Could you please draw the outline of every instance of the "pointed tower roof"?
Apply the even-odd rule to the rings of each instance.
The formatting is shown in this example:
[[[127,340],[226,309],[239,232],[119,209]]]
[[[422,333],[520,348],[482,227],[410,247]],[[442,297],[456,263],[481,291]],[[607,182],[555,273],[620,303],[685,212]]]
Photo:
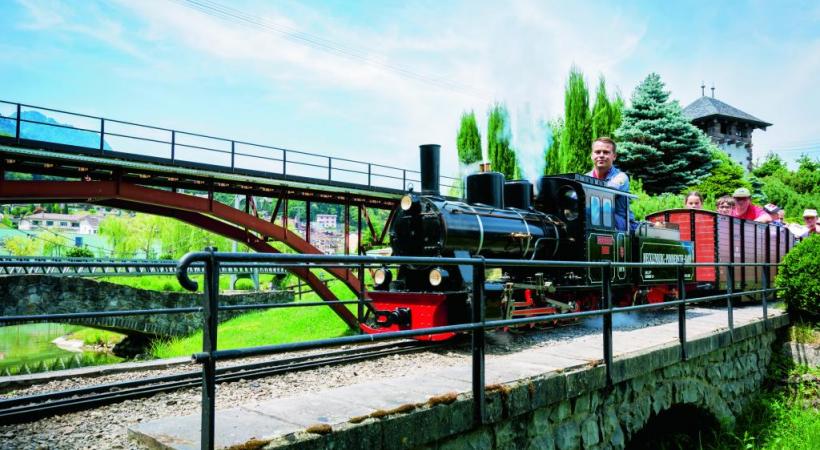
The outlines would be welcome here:
[[[691,121],[715,117],[720,117],[729,118],[749,123],[757,127],[764,129],[772,124],[764,121],[712,97],[702,96],[683,109],[684,115]]]

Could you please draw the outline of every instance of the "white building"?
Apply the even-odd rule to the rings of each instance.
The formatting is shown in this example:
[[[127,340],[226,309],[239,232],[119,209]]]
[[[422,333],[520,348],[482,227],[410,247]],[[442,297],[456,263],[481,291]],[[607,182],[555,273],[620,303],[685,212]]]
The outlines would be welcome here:
[[[713,142],[733,160],[738,163],[747,170],[752,170],[752,134],[755,129],[765,129],[773,124],[764,121],[714,98],[714,88],[712,88],[712,97],[705,96],[705,86],[701,86],[702,90],[702,96],[683,109],[684,115],[696,126],[709,136]]]
[[[26,231],[37,231],[41,229],[48,229],[84,235],[90,235],[98,233],[100,217],[95,215],[58,214],[41,212],[23,217],[19,222],[18,229]]]
[[[322,229],[330,229],[332,230],[336,228],[337,224],[337,219],[336,215],[328,214],[317,214],[315,223]]]

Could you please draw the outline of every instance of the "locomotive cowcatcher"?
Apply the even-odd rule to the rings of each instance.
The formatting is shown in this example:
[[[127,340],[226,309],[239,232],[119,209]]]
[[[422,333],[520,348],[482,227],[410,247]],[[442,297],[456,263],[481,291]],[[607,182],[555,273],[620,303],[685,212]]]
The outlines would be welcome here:
[[[442,196],[439,191],[439,145],[421,145],[421,193],[409,191],[401,200],[389,232],[393,256],[442,257],[484,257],[488,259],[670,263],[714,262],[779,262],[795,241],[786,228],[756,224],[707,211],[679,210],[650,214],[648,222],[637,224],[629,229],[617,229],[614,214],[628,215],[628,204],[634,195],[609,187],[601,180],[578,174],[541,176],[534,185],[525,180],[506,181],[498,172],[479,172],[466,177],[464,199],[456,200]],[[427,328],[469,322],[471,282],[469,267],[446,265],[444,258],[441,265],[402,265],[396,270],[381,268],[374,273],[374,290],[367,293],[371,302],[360,328],[367,333]],[[599,309],[601,305],[601,267],[500,267],[488,269],[485,285],[485,317],[491,320]],[[660,302],[677,297],[677,272],[674,267],[629,269],[613,266],[611,284],[613,306]],[[683,274],[688,296],[707,295],[726,288],[726,268],[687,267]],[[737,269],[736,288],[750,288],[761,285],[762,268]],[[450,333],[438,333],[417,339],[442,340],[454,336]],[[627,204],[625,211],[615,211],[618,199]],[[681,228],[686,232],[687,241],[681,239]],[[751,242],[752,253],[745,251]]]

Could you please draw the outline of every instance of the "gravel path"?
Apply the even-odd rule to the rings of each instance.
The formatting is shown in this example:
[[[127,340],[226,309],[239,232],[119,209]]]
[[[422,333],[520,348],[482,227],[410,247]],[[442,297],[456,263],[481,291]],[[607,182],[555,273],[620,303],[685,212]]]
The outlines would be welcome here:
[[[127,427],[137,423],[172,416],[199,414],[201,393],[198,388],[156,395],[150,398],[127,401],[95,409],[48,418],[26,424],[0,426],[0,449],[143,449],[127,439]],[[217,385],[217,409],[224,409],[239,406],[248,402],[325,390],[330,388],[423,371],[427,368],[470,364],[469,346],[461,345],[452,349],[389,356],[380,359],[341,366],[328,367],[252,380]],[[601,319],[590,319],[574,325],[544,330],[532,330],[525,333],[491,332],[488,336],[489,347],[487,353],[488,360],[496,356],[556,342],[576,339],[599,332]],[[7,393],[3,397],[26,395],[76,388],[84,386],[165,375],[200,369],[199,365],[187,364],[170,369],[114,374],[93,378],[79,378],[54,381]],[[625,330],[650,326],[677,320],[676,311],[662,311],[622,315],[614,320],[616,329]]]

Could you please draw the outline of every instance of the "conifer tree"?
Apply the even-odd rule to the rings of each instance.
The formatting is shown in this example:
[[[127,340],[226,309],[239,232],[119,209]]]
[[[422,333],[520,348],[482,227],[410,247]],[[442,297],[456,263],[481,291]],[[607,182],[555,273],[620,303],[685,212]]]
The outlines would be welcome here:
[[[616,165],[633,177],[640,178],[647,193],[654,194],[665,192],[679,192],[687,186],[695,184],[709,173],[713,163],[708,138],[685,118],[678,102],[669,100],[669,92],[664,90],[664,85],[659,75],[652,73],[638,85],[632,96],[632,105],[624,110],[622,123],[616,132],[618,147]]]
[[[613,137],[616,129],[621,125],[623,108],[623,99],[618,95],[611,101],[606,91],[605,77],[601,76],[597,88],[595,102],[592,109],[591,120],[592,131],[591,136],[592,140],[596,139],[603,136]]]
[[[477,126],[474,112],[470,111],[469,113],[465,112],[461,115],[460,127],[457,138],[457,147],[459,162],[463,165],[468,165],[482,160],[481,143],[481,136]]]
[[[601,136],[610,136],[614,129],[611,122],[613,118],[612,109],[613,105],[611,104],[606,92],[605,78],[601,76],[597,87],[595,100],[591,115],[592,139],[595,139]]]
[[[564,123],[561,117],[550,122],[549,126],[552,132],[545,157],[546,161],[545,168],[545,174],[550,175],[561,174],[561,166],[560,155],[561,151],[560,142],[563,131]]]
[[[582,73],[574,66],[570,71],[565,94],[565,104],[564,127],[561,133],[560,150],[560,173],[584,173],[590,171],[592,164],[590,157],[591,135],[592,131],[588,89]]]
[[[502,173],[508,179],[514,179],[518,173],[515,151],[511,147],[511,135],[508,112],[503,104],[495,104],[489,113],[487,133],[488,149],[488,155],[491,165],[492,170]]]

